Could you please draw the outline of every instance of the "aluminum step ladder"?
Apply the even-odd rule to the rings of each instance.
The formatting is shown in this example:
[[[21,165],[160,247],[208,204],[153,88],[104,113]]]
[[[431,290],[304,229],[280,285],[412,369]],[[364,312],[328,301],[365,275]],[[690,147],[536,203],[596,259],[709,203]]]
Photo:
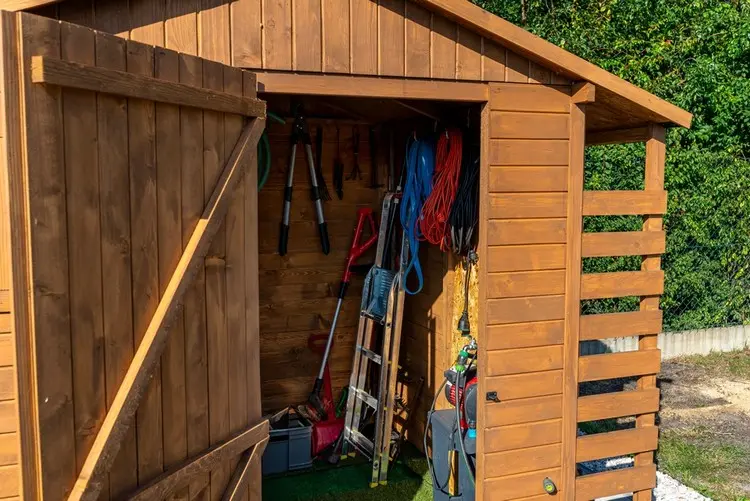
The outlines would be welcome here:
[[[356,450],[372,461],[372,474],[370,487],[387,484],[394,412],[404,303],[403,271],[409,243],[402,236],[398,272],[386,269],[389,260],[386,251],[395,237],[399,210],[400,194],[388,193],[384,200],[375,263],[365,281],[348,394],[345,424],[342,437],[341,457],[354,456]],[[373,416],[375,424],[374,440],[370,440],[361,430]],[[383,327],[380,346],[373,348],[375,330]]]

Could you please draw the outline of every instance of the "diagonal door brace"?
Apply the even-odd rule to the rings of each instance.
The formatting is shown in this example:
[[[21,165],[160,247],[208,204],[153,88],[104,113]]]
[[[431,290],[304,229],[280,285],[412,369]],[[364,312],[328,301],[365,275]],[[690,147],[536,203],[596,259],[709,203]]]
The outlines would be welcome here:
[[[181,308],[184,295],[191,284],[208,251],[211,242],[227,213],[235,189],[248,167],[255,165],[258,141],[265,126],[265,119],[255,117],[246,124],[203,212],[187,244],[122,382],[98,433],[70,495],[67,501],[96,501],[103,486],[104,476],[112,466],[123,439],[131,423],[156,366],[165,347],[169,331]]]

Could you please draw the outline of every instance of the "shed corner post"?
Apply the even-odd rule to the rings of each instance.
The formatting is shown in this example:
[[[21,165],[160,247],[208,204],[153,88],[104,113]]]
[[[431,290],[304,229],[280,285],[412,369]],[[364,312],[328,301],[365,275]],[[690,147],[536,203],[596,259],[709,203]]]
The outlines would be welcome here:
[[[594,90],[587,87],[589,98],[581,99],[581,93],[574,88],[570,109],[569,160],[567,210],[566,245],[565,312],[565,323],[563,345],[563,386],[561,479],[562,484],[559,488],[565,501],[575,501],[577,424],[578,370],[580,327],[581,278],[582,272],[583,191],[584,179],[584,154],[586,130],[586,103],[593,100]]]

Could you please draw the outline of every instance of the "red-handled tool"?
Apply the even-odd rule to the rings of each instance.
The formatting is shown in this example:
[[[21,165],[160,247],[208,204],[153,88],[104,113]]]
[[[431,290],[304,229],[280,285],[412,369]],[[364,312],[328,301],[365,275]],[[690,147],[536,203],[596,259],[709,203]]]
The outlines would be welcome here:
[[[362,208],[358,210],[358,219],[353,241],[347,257],[345,270],[340,286],[337,305],[331,326],[319,372],[308,400],[322,421],[327,419],[327,412],[320,396],[324,381],[325,370],[332,346],[336,326],[344,298],[350,283],[353,265],[376,241],[378,237],[373,209]],[[369,224],[370,236],[366,241],[360,243],[365,226],[366,220]]]

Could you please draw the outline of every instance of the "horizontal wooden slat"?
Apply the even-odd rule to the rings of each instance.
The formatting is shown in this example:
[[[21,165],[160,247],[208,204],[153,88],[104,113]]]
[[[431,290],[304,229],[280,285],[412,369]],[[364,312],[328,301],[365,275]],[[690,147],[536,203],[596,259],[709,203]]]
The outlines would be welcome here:
[[[485,451],[487,453],[511,450],[550,444],[559,443],[561,440],[562,427],[560,418],[551,420],[486,429],[484,433]]]
[[[506,140],[496,139],[491,141],[489,156],[490,165],[499,165],[516,166],[520,165],[533,166],[568,166],[569,146],[567,140]]]
[[[644,142],[652,137],[648,126],[634,128],[603,131],[588,132],[586,135],[586,145],[621,144],[640,142]]]
[[[486,403],[485,418],[485,426],[489,428],[560,418],[562,414],[562,395],[550,395],[546,396],[523,399],[513,400],[497,403]]]
[[[15,399],[14,368],[13,367],[0,367],[0,400],[10,400]]]
[[[565,218],[567,206],[567,194],[563,193],[507,193],[499,194],[490,194],[489,218],[494,219],[515,219],[538,218]]]
[[[628,429],[582,436],[577,439],[576,450],[576,462],[582,462],[603,459],[656,450],[658,443],[658,427],[654,426]]]
[[[13,464],[18,464],[19,456],[18,450],[19,446],[18,437],[16,433],[5,433],[0,435],[0,466],[12,465]]]
[[[17,431],[18,427],[18,418],[16,402],[12,400],[13,401],[4,401],[0,402],[0,433],[8,433]]]
[[[264,117],[266,112],[265,103],[258,99],[238,96],[218,91],[172,82],[137,74],[91,66],[42,56],[33,56],[31,65],[32,81],[40,84],[55,85],[121,96],[196,108],[255,117]]]
[[[552,271],[532,271],[524,272],[492,273],[487,276],[487,298],[522,297],[561,294],[565,293],[565,270],[554,270]]]
[[[504,84],[500,86],[493,86],[491,90],[490,101],[491,110],[520,111],[570,113],[570,87],[532,86],[524,84]]]
[[[660,370],[660,349],[638,351],[584,356],[579,358],[579,381],[582,382],[652,374],[657,374]]]
[[[5,466],[0,466],[0,498],[6,498],[16,496],[20,493],[19,486],[20,474],[18,465],[7,465]]]
[[[658,388],[653,388],[629,391],[621,391],[596,395],[583,396],[578,398],[577,410],[578,422],[584,422],[644,414],[658,411],[660,392]]]
[[[581,299],[596,299],[631,296],[645,296],[662,295],[664,288],[664,271],[659,270],[655,271],[619,272],[603,273],[583,274],[581,280]]]
[[[561,319],[556,321],[535,322],[499,325],[487,326],[485,333],[484,350],[499,350],[540,346],[557,345],[563,343],[564,323]]]
[[[649,489],[656,486],[656,465],[648,465],[580,476],[576,480],[576,501],[589,501],[593,499]]]
[[[485,478],[491,478],[512,475],[546,469],[554,468],[560,466],[561,460],[561,445],[560,443],[509,451],[487,454],[485,457]]]
[[[533,113],[496,111],[491,113],[491,122],[490,133],[492,138],[507,139],[569,139],[569,115],[557,113]]]
[[[490,168],[489,185],[489,192],[567,192],[567,186],[568,168],[564,166],[538,167],[524,166],[495,166]]]
[[[521,245],[488,247],[486,265],[489,272],[523,271],[536,270],[562,269],[565,265],[565,245],[548,244],[550,245]],[[564,233],[564,219],[563,224],[563,235]]]
[[[528,298],[517,298],[495,299],[487,301],[487,321],[489,325],[553,320],[560,320],[564,318],[564,295],[557,296],[544,296]]]
[[[14,354],[13,337],[9,334],[0,334],[0,367],[10,366],[14,365],[15,358]]]
[[[535,397],[540,396],[554,395],[562,393],[562,370],[549,370],[549,371],[501,376],[491,377],[485,378],[485,391],[496,391],[499,397],[504,401]]]
[[[488,351],[487,356],[488,367],[485,371],[488,376],[495,376],[552,370],[562,368],[562,345],[555,345],[530,348],[524,348],[508,350]]]
[[[589,315],[581,315],[580,341],[632,336],[657,334],[661,332],[663,314],[661,310],[645,310],[641,311]]]
[[[667,205],[667,192],[654,190],[648,191],[637,191],[584,191],[583,202],[583,216],[623,215],[658,215],[666,213]]]
[[[501,220],[490,220],[488,226],[488,245],[492,246],[499,245],[553,244],[566,243],[566,219],[558,219]]]
[[[486,102],[489,94],[488,85],[483,83],[393,78],[325,74],[295,74],[279,72],[256,72],[258,83],[258,92],[263,93],[304,95],[311,94],[321,96],[381,98],[454,101],[471,102]]]
[[[549,498],[549,495],[544,493],[543,482],[545,478],[549,477],[556,485],[560,485],[561,473],[560,468],[555,468],[505,477],[484,480],[484,501],[504,501],[515,500],[519,498],[525,499],[532,496],[545,495]]]
[[[5,333],[10,333],[12,329],[11,324],[12,317],[10,313],[0,313],[0,334]]]
[[[582,233],[582,257],[609,257],[637,255],[656,255],[665,253],[665,231],[634,231],[632,232],[610,232]]]

